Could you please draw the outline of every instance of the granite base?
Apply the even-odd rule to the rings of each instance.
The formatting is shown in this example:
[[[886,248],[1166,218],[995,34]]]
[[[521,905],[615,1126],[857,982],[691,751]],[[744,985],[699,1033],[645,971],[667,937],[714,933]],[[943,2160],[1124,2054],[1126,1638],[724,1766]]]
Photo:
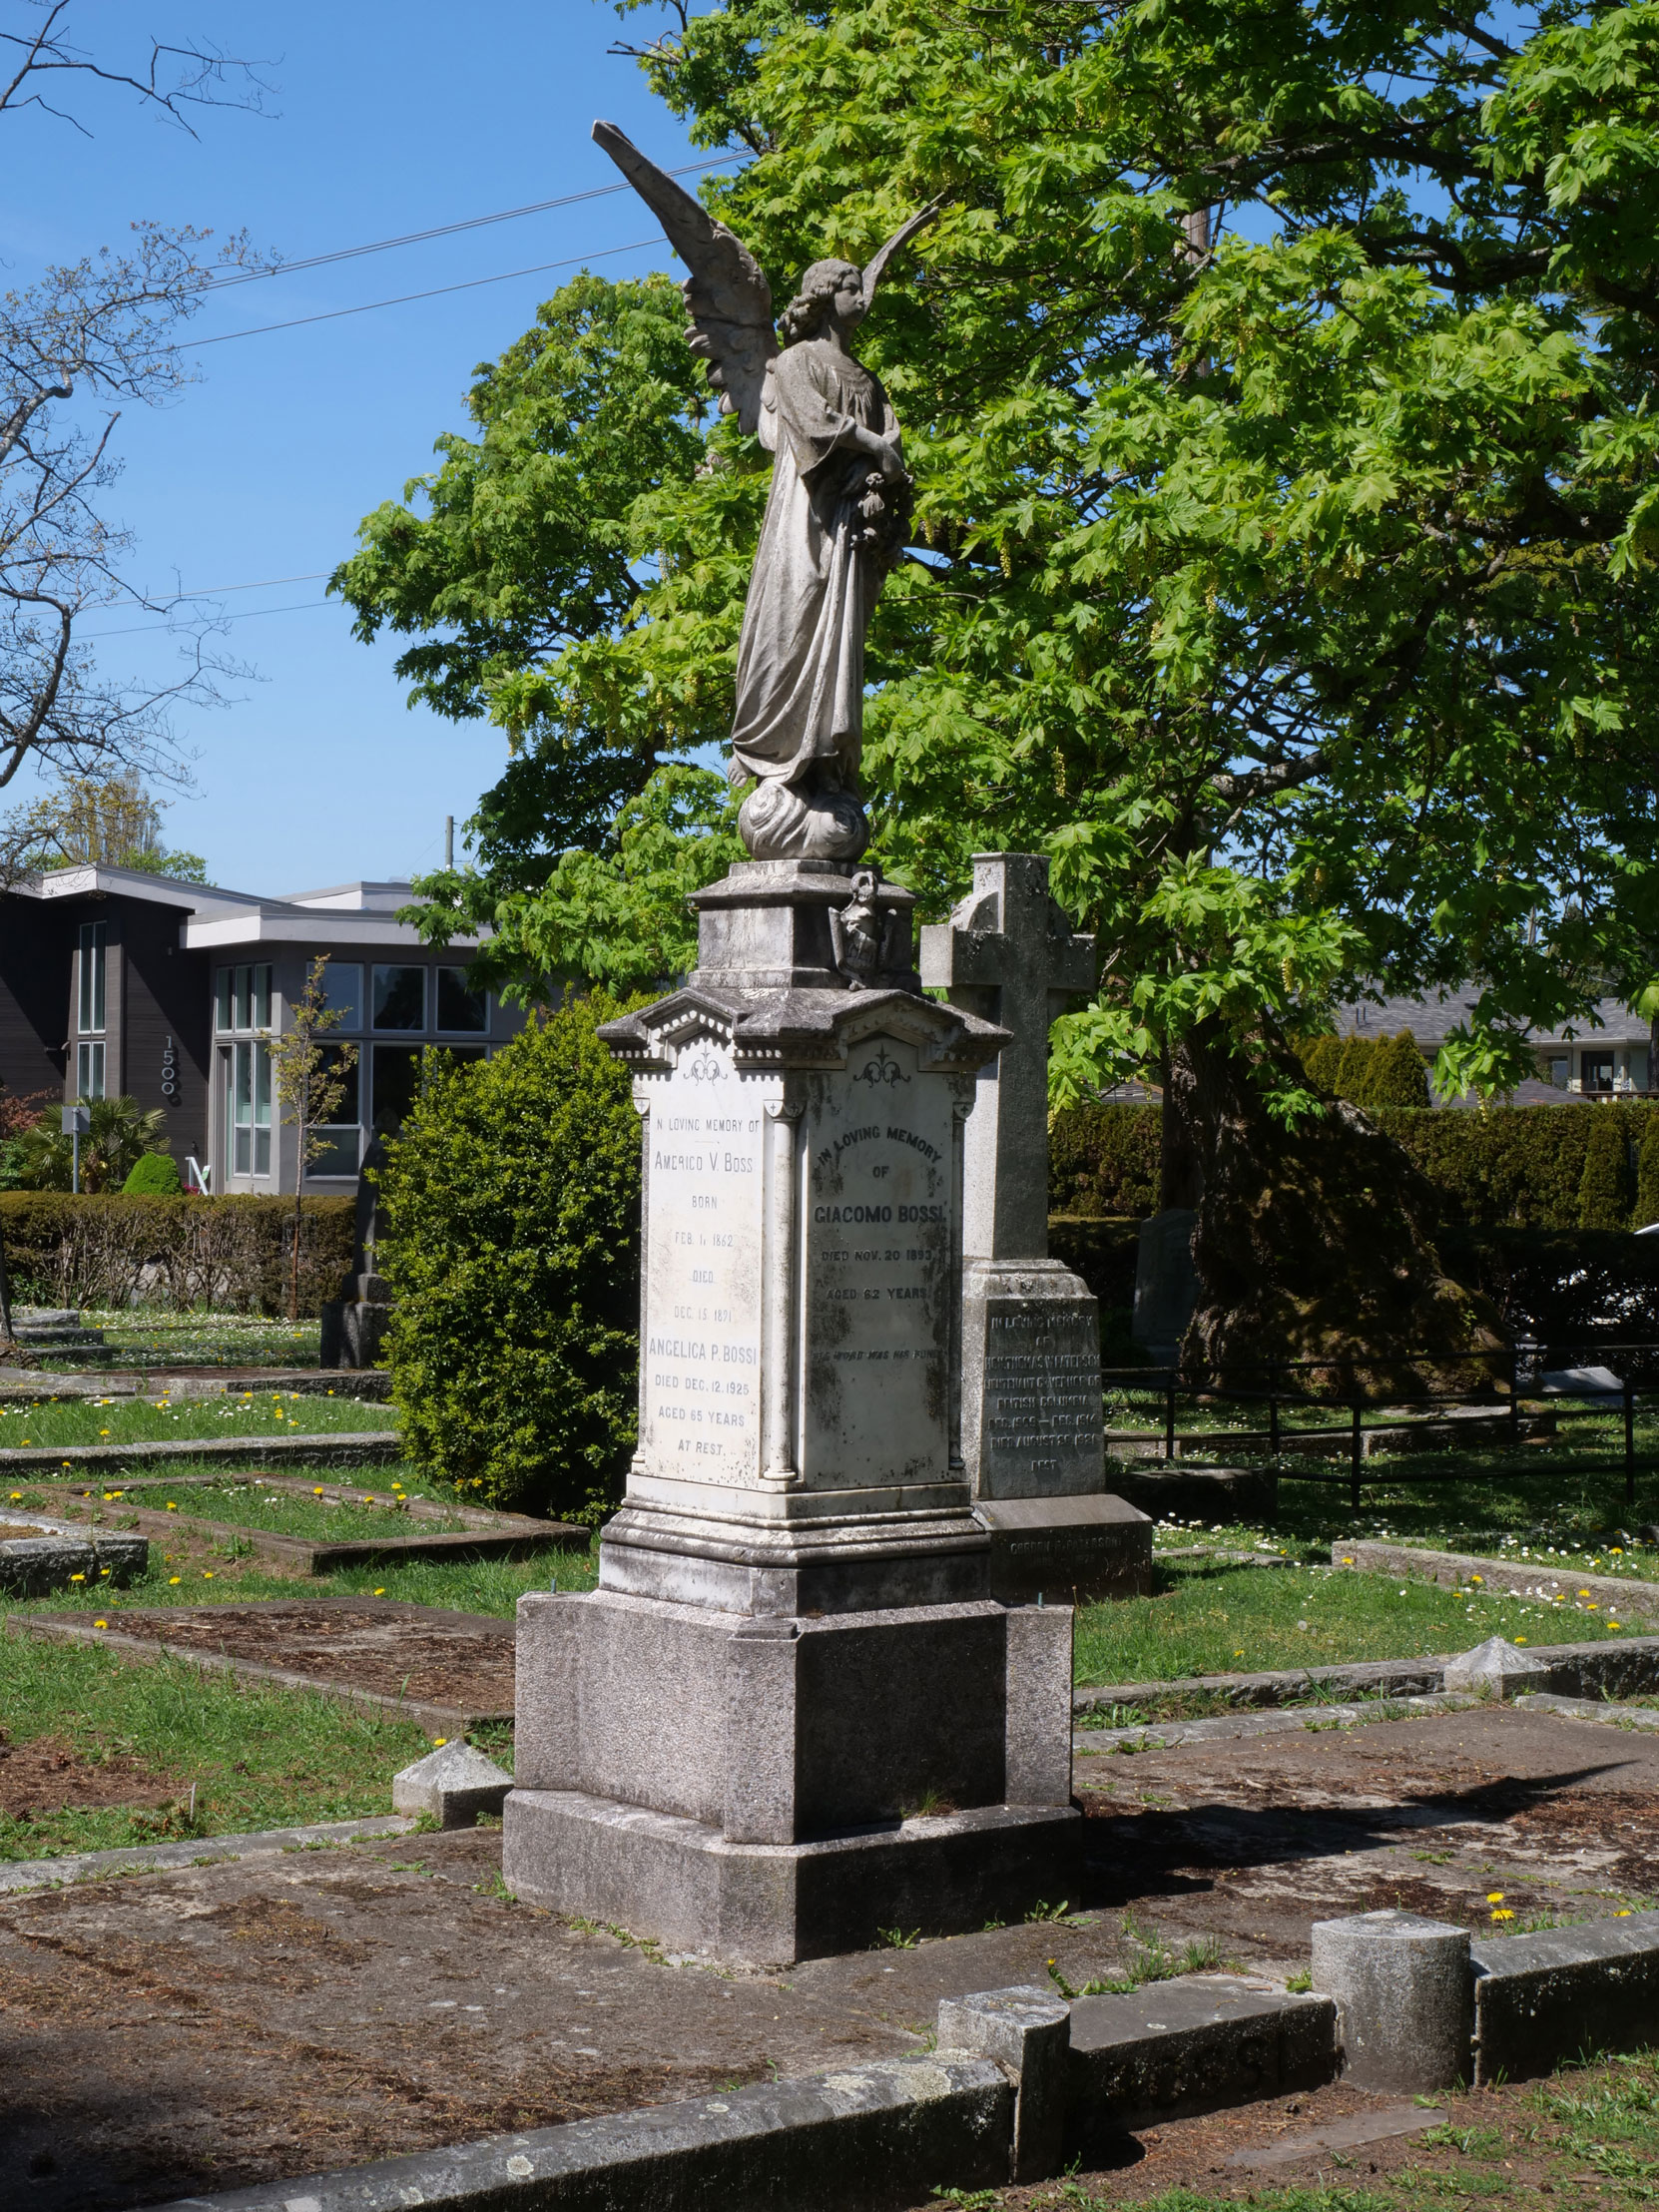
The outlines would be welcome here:
[[[1033,1499],[983,1499],[974,1513],[991,1538],[990,1581],[991,1594],[1006,1606],[1042,1602],[1063,1605],[1151,1594],[1152,1572],[1152,1518],[1117,1494]]]
[[[1081,1869],[1082,1817],[1073,1807],[996,1806],[928,1815],[792,1846],[733,1843],[712,1825],[570,1791],[513,1791],[505,1801],[502,1876],[515,1896],[554,1911],[612,1923],[674,1948],[753,1966],[782,1965],[873,1946],[886,1929],[945,1936],[1024,1917],[1036,1904],[1076,1896]]]

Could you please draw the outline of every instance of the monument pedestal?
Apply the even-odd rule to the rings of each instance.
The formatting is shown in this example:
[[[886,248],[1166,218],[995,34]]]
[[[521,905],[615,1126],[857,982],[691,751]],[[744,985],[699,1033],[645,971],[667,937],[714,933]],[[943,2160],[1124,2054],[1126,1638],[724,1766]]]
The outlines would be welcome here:
[[[1067,1607],[1004,1607],[987,1599],[807,1617],[754,1617],[601,1590],[586,1595],[529,1595],[519,1603],[517,1781],[504,1812],[503,1877],[515,1893],[557,1911],[615,1922],[675,1946],[759,1966],[871,1945],[883,1927],[945,1932],[1023,1914],[1038,1897],[1071,1892],[1080,1869],[1081,1817],[1070,1804],[1071,1614]]]
[[[744,863],[699,895],[701,965],[687,987],[601,1031],[633,1071],[646,1140],[639,1446],[623,1507],[602,1534],[598,1591],[520,1601],[516,1784],[504,1810],[504,1878],[520,1896],[709,1955],[768,1965],[873,1942],[881,1927],[957,1932],[1075,1892],[1082,1822],[1070,1802],[1071,1613],[1064,1607],[1005,1607],[988,1594],[989,1537],[973,1516],[960,1438],[962,1134],[980,1068],[1005,1032],[921,997],[909,959],[909,894],[864,884],[854,927],[841,916],[855,891],[846,863]],[[855,972],[836,966],[855,935]]]

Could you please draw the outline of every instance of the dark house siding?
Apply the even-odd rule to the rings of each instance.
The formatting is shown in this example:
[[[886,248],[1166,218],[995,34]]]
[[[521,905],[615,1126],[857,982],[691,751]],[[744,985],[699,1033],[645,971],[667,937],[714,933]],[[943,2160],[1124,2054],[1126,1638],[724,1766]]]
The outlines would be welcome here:
[[[119,913],[122,981],[121,1088],[143,1108],[161,1107],[167,1114],[166,1144],[183,1170],[187,1154],[207,1158],[210,1045],[210,962],[207,953],[186,950],[180,942],[184,915],[176,908],[113,897],[108,903],[112,920]],[[176,1094],[170,1098],[164,1091],[169,1046]]]
[[[57,906],[12,895],[0,899],[0,1080],[9,1096],[25,1097],[45,1091],[61,1098],[65,1085],[64,1045],[71,1033],[71,984],[76,917]]]

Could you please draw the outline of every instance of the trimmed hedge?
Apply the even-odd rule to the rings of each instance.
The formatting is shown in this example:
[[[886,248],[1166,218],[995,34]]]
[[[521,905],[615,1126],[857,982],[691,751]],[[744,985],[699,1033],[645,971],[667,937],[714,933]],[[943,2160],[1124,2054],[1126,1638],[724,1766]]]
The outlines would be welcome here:
[[[142,1196],[0,1191],[0,1227],[13,1299],[53,1307],[117,1308],[139,1303],[180,1311],[201,1309],[285,1314],[293,1206],[291,1198],[251,1196]],[[314,1317],[351,1265],[354,1230],[354,1200],[310,1197],[302,1202],[300,1313]]]
[[[1067,1216],[1144,1218],[1158,1211],[1161,1175],[1161,1110],[1160,1106],[1109,1104],[1069,1109],[1050,1117],[1050,1210]]]
[[[1426,1064],[1409,1031],[1403,1028],[1392,1037],[1373,1038],[1325,1036],[1315,1039],[1300,1055],[1312,1079],[1333,1094],[1368,1109],[1379,1107],[1428,1107],[1431,1103]]]
[[[377,1258],[397,1297],[385,1341],[403,1435],[418,1464],[488,1505],[545,1510],[558,1518],[595,1522],[616,1504],[636,1433],[642,1133],[627,1069],[598,1041],[596,1026],[622,1009],[598,995],[576,1000],[528,1028],[486,1062],[464,1063],[429,1054],[421,1090],[375,1179],[392,1229]]]
[[[1659,1107],[1641,1100],[1479,1109],[1370,1107],[1377,1124],[1402,1147],[1440,1193],[1444,1223],[1484,1228],[1628,1230],[1659,1218]],[[1107,1105],[1059,1112],[1051,1124],[1050,1205],[1061,1214],[1144,1217],[1158,1209],[1161,1109],[1156,1105]]]
[[[122,1187],[123,1195],[168,1195],[183,1190],[182,1179],[176,1162],[170,1154],[157,1152],[143,1154],[130,1171]]]

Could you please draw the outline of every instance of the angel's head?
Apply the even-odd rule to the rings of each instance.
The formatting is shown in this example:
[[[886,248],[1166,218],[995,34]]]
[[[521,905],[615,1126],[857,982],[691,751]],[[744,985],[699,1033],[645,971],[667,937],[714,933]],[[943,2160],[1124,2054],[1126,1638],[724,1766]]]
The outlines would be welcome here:
[[[824,260],[810,266],[802,278],[800,290],[780,315],[778,326],[786,346],[817,334],[832,314],[845,328],[860,320],[867,310],[863,271],[842,260]]]

